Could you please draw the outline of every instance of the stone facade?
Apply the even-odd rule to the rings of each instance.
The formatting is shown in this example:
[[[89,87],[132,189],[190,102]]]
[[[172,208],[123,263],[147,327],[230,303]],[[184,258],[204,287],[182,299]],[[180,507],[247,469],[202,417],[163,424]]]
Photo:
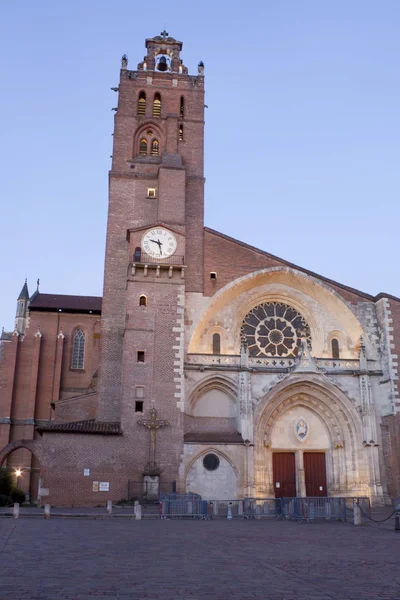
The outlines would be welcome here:
[[[144,481],[159,479],[161,487],[200,493],[205,498],[273,497],[292,484],[292,494],[349,496],[368,495],[376,504],[400,494],[398,356],[400,348],[400,300],[389,295],[372,296],[322,277],[204,226],[203,142],[204,138],[204,66],[200,62],[197,76],[190,76],[179,55],[183,45],[164,33],[146,41],[147,55],[136,71],[129,70],[126,57],[122,58],[109,189],[109,205],[103,298],[57,296],[36,292],[30,299],[26,283],[18,299],[15,331],[2,334],[0,382],[0,461],[24,469],[20,482],[26,491],[54,504],[95,505],[132,495],[129,480],[140,490]],[[290,474],[278,470],[282,463],[294,465]],[[173,240],[169,254],[160,239]]]

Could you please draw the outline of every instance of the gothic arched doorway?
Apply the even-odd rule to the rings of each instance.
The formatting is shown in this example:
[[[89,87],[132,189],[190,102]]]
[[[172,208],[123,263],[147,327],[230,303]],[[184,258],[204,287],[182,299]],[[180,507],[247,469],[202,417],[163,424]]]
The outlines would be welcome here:
[[[348,398],[334,386],[317,375],[299,374],[290,377],[273,388],[261,401],[255,412],[255,491],[257,496],[270,497],[281,494],[276,484],[283,484],[277,477],[278,468],[274,465],[279,461],[274,455],[282,454],[282,461],[286,466],[285,482],[290,483],[297,496],[312,495],[317,489],[318,495],[331,496],[369,495],[369,484],[370,476],[368,463],[362,443],[362,428],[359,416]],[[322,473],[315,479],[321,479],[320,484],[311,477],[312,465],[318,463]]]

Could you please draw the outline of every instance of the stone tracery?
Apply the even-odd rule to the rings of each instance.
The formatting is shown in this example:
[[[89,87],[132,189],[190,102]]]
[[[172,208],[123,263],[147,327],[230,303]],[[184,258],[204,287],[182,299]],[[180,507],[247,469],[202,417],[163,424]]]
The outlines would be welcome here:
[[[298,311],[289,305],[279,302],[267,302],[254,307],[245,317],[242,324],[241,333],[247,339],[249,355],[254,357],[267,356],[296,356],[302,339],[306,339],[309,346],[311,346],[311,334],[309,325]]]

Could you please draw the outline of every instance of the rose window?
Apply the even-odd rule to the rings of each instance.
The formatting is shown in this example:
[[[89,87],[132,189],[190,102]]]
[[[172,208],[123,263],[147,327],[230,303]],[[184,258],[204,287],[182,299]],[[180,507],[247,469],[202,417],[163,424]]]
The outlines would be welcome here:
[[[269,302],[258,305],[247,314],[242,324],[241,333],[247,340],[249,355],[254,357],[271,356],[297,356],[302,339],[306,339],[311,348],[311,335],[309,326],[302,315],[292,307],[283,303]]]

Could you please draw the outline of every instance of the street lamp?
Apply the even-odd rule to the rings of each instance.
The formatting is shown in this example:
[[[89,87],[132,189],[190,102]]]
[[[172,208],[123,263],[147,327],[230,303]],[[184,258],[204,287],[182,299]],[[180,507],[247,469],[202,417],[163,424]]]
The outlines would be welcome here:
[[[22,472],[20,468],[16,469],[15,473],[16,477],[16,486],[18,489],[19,485],[18,485],[19,483],[19,477],[20,477]]]

